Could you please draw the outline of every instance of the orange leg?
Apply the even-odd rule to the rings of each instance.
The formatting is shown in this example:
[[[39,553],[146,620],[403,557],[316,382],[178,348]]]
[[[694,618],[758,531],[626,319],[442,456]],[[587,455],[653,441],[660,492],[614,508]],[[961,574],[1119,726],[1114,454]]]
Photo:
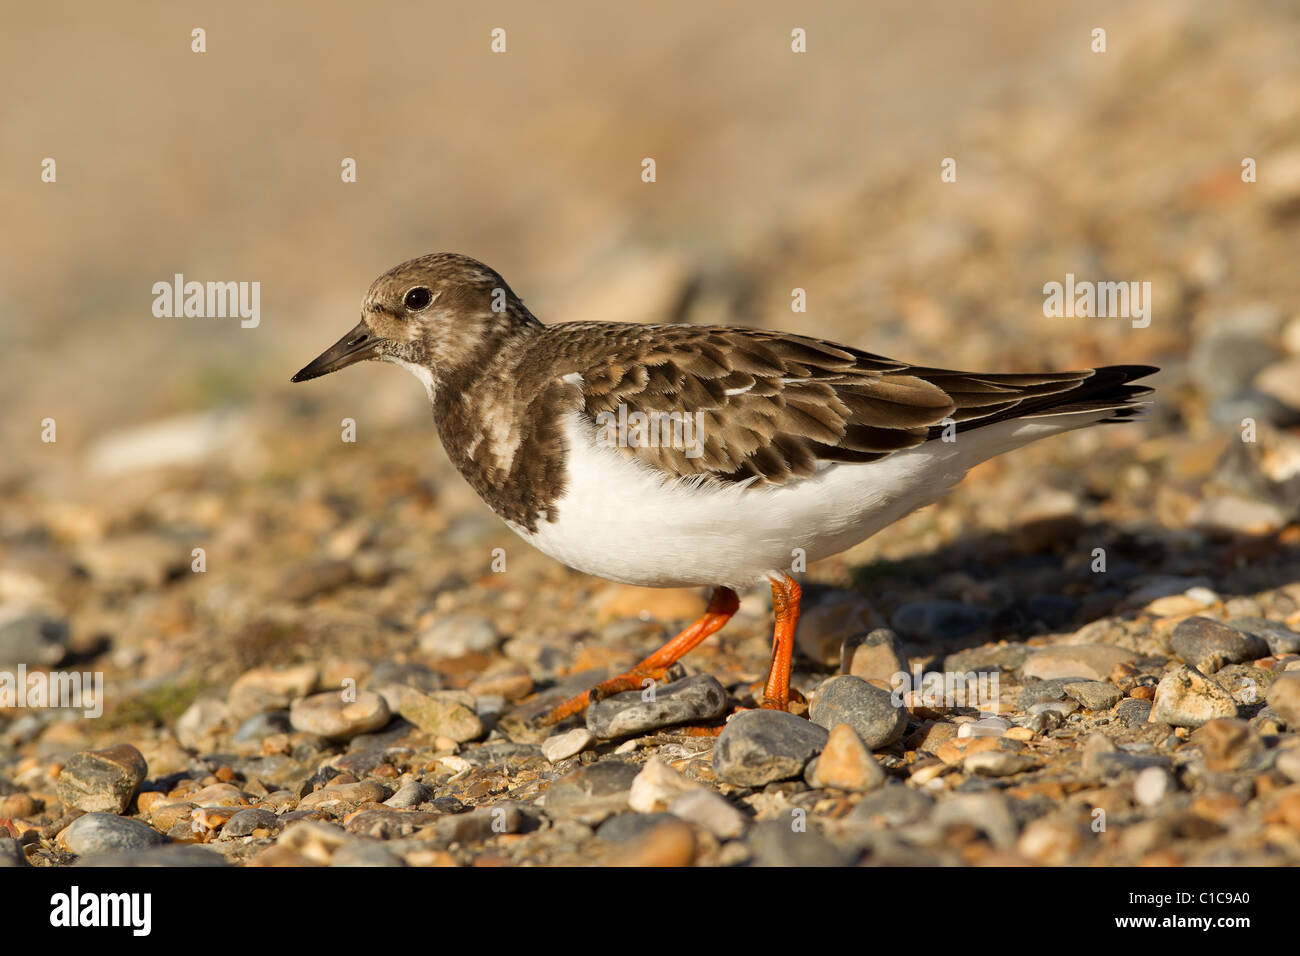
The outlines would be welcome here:
[[[614,677],[556,706],[541,719],[542,725],[552,725],[584,710],[592,703],[616,693],[642,688],[644,680],[661,680],[670,666],[708,637],[722,628],[738,609],[738,598],[734,591],[723,586],[715,590],[704,614],[669,642],[625,673]]]
[[[787,710],[790,699],[790,674],[794,643],[794,635],[799,615],[801,588],[793,578],[783,574],[771,579],[775,620],[772,658],[760,706],[769,709]]]

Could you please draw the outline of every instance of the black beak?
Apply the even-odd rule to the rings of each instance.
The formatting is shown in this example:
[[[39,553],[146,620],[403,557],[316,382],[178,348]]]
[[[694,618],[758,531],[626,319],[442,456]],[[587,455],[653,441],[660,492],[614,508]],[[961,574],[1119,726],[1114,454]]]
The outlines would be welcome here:
[[[362,321],[338,341],[327,349],[290,379],[295,383],[311,380],[373,357],[379,341]]]

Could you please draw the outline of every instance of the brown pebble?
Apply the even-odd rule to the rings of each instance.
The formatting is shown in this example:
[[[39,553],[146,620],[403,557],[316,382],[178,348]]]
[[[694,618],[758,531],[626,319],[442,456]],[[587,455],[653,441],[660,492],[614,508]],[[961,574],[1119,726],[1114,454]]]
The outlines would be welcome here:
[[[1154,700],[1155,694],[1155,688],[1147,685],[1140,685],[1132,688],[1128,695],[1132,698],[1142,700]]]
[[[697,847],[694,833],[690,826],[682,823],[668,822],[651,828],[631,849],[611,861],[611,865],[626,867],[685,867],[693,864]]]
[[[9,818],[25,818],[35,816],[40,810],[40,803],[28,793],[13,793],[0,802],[0,817]]]

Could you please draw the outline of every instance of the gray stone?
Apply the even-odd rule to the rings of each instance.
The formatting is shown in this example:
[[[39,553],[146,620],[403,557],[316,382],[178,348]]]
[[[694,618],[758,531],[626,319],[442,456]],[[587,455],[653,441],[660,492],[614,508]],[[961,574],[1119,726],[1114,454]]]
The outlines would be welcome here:
[[[13,868],[29,866],[22,846],[17,840],[10,837],[2,837],[0,841],[0,868]]]
[[[661,728],[689,722],[715,719],[727,711],[728,693],[715,678],[709,675],[697,675],[656,687],[653,700],[644,700],[645,691],[635,690],[614,695],[589,706],[586,713],[586,728],[597,738],[610,739],[641,734]]]
[[[589,747],[597,738],[585,727],[580,727],[563,733],[553,735],[542,742],[541,749],[544,757],[552,764],[576,755]]]
[[[135,851],[162,844],[166,841],[163,835],[146,824],[136,820],[107,813],[92,812],[77,818],[60,836],[71,853],[84,857],[96,854],[120,851]]]
[[[1117,748],[1110,739],[1101,734],[1093,734],[1087,740],[1083,751],[1082,769],[1085,775],[1104,778],[1144,770],[1150,767],[1168,768],[1169,764],[1168,758],[1152,753],[1133,753]]]
[[[1064,689],[1067,695],[1089,711],[1101,711],[1108,710],[1123,699],[1123,693],[1111,683],[1104,681],[1087,681],[1067,684]]]
[[[629,812],[617,814],[604,821],[596,830],[596,837],[618,843],[632,843],[660,824],[677,822],[678,818],[674,814],[666,812],[640,813]]]
[[[233,738],[234,742],[244,742],[259,741],[274,734],[291,732],[291,728],[289,710],[273,710],[255,714],[244,721],[239,727]]]
[[[970,826],[985,833],[993,844],[1000,849],[1008,849],[1015,844],[1019,828],[1006,798],[997,793],[962,793],[949,796],[939,802],[931,818],[934,825],[941,828],[957,824]]]
[[[458,844],[465,845],[477,843],[498,835],[518,832],[524,823],[524,817],[519,804],[511,802],[481,807],[466,813],[461,813],[438,820],[434,827],[434,838],[442,845]]]
[[[1185,619],[1174,628],[1169,643],[1175,654],[1186,663],[1207,674],[1217,671],[1227,664],[1254,660],[1265,656],[1270,652],[1267,643],[1261,638],[1209,618],[1196,616]]]
[[[1262,639],[1267,645],[1272,656],[1281,656],[1300,653],[1300,634],[1280,623],[1262,618],[1245,617],[1231,620],[1227,623],[1232,627],[1246,634]]]
[[[370,691],[357,691],[355,701],[346,701],[340,692],[330,691],[295,700],[290,712],[291,725],[297,730],[318,735],[328,740],[343,740],[381,728],[389,722],[391,714],[385,700],[379,695]]]
[[[943,671],[955,673],[980,672],[1009,672],[1021,669],[1027,657],[1028,649],[1022,642],[1003,644],[991,644],[957,651],[946,656],[943,663]]]
[[[250,808],[239,811],[232,816],[221,829],[221,835],[222,839],[251,836],[256,829],[266,829],[273,834],[281,828],[281,821],[273,812],[258,808]]]
[[[716,775],[723,781],[744,787],[759,787],[771,782],[801,777],[806,765],[825,745],[829,733],[824,728],[788,713],[772,710],[754,710],[741,712],[729,720],[718,739],[713,751],[712,764]],[[856,681],[870,687],[856,678],[847,677],[838,679]]]
[[[1069,677],[1088,680],[1107,680],[1116,664],[1136,660],[1136,652],[1110,644],[1059,644],[1031,652],[1027,657],[1022,671],[1025,677],[1047,680]]]
[[[849,674],[830,678],[818,689],[809,714],[811,722],[829,731],[835,724],[846,723],[854,729],[867,747],[874,750],[890,745],[902,737],[907,725],[908,713],[905,707],[895,705],[890,692]]]
[[[155,846],[133,851],[111,851],[81,858],[75,865],[79,867],[133,868],[152,867],[179,868],[214,867],[225,867],[230,865],[220,853],[212,849],[195,845],[172,844]]]
[[[57,666],[65,657],[69,633],[68,624],[61,619],[39,614],[11,611],[0,622],[0,670],[13,671],[20,665],[44,668]]]
[[[1116,708],[1116,714],[1126,727],[1136,727],[1145,725],[1148,721],[1153,705],[1151,701],[1133,698],[1127,698],[1119,703]]]
[[[421,652],[437,658],[456,658],[472,653],[487,653],[492,651],[501,643],[501,637],[490,620],[471,613],[458,612],[444,616],[419,636],[418,645]]]
[[[584,823],[597,824],[613,814],[628,811],[628,798],[632,784],[640,771],[637,765],[614,759],[606,759],[577,769],[552,784],[545,794],[545,811],[553,818],[572,818]]]
[[[754,865],[768,867],[804,867],[845,866],[852,862],[846,853],[823,837],[815,826],[807,825],[801,814],[797,821],[794,817],[760,822],[752,827],[746,841],[753,849]]]
[[[1216,717],[1236,717],[1239,709],[1230,694],[1193,667],[1182,666],[1163,676],[1156,690],[1153,714],[1153,720],[1177,726],[1195,728]]]
[[[435,790],[415,780],[409,780],[400,786],[393,796],[384,802],[385,806],[397,809],[414,809],[426,802],[433,800],[436,795]]]
[[[993,616],[987,609],[948,600],[927,600],[905,603],[898,608],[891,619],[891,624],[894,629],[910,636],[933,640],[948,640],[962,637],[984,626]]]
[[[924,792],[899,783],[888,783],[885,787],[862,798],[854,810],[851,818],[885,828],[894,828],[916,824],[926,819],[933,810],[934,800]]]
[[[1062,701],[1067,698],[1065,688],[1071,684],[1078,683],[1078,679],[1073,677],[1066,677],[1047,680],[1037,681],[1027,684],[1022,690],[1017,700],[1017,709],[1028,712],[1034,705],[1049,702]]]
[[[136,748],[128,744],[122,744],[105,750],[81,752],[71,757],[65,764],[57,778],[56,787],[59,798],[66,808],[118,814],[125,812],[140,785],[147,775],[147,766],[143,756]]]

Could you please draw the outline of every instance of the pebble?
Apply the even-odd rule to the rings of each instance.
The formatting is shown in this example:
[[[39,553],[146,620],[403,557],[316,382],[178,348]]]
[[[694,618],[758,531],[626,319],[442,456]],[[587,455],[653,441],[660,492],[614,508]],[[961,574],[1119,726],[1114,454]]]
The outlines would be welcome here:
[[[586,713],[586,727],[598,739],[611,739],[642,734],[661,728],[689,722],[712,720],[723,715],[727,710],[728,694],[721,684],[712,675],[695,675],[678,681],[640,690],[634,690],[614,695],[589,706]],[[645,699],[653,690],[653,699]]]
[[[1035,769],[1039,766],[1039,761],[1030,755],[992,750],[968,754],[963,761],[963,768],[966,772],[992,777],[1010,776]]]
[[[402,867],[406,865],[402,858],[394,853],[382,843],[378,842],[359,840],[353,843],[344,844],[330,857],[330,866],[335,867]]]
[[[1016,844],[1017,852],[1040,864],[1051,866],[1063,866],[1068,864],[1085,849],[1088,831],[1075,820],[1065,815],[1053,815],[1032,820],[1025,827]]]
[[[416,780],[408,780],[400,786],[393,796],[383,802],[385,806],[397,809],[414,809],[425,803],[433,800],[436,795],[435,790]]]
[[[1268,704],[1287,724],[1291,730],[1300,730],[1300,673],[1288,672],[1276,678],[1269,687],[1266,698]]]
[[[683,820],[700,826],[721,840],[734,839],[743,833],[747,824],[747,817],[720,795],[703,787],[683,792],[669,804],[668,812]]]
[[[1012,727],[1011,722],[1001,717],[993,716],[959,724],[956,736],[960,738],[989,737],[1003,737]]]
[[[572,730],[551,736],[542,742],[541,749],[544,757],[553,764],[581,753],[592,745],[596,738],[586,727],[579,727]]]
[[[155,846],[133,851],[114,851],[96,854],[79,860],[77,865],[84,867],[107,867],[111,868],[128,867],[192,868],[199,867],[224,867],[230,865],[219,852],[201,846],[172,844]]]
[[[355,701],[345,701],[341,692],[331,691],[317,694],[294,701],[290,711],[290,720],[294,729],[319,736],[329,740],[345,740],[367,732],[380,729],[388,723],[391,716],[388,706],[380,695],[371,691],[357,691]]]
[[[17,839],[3,836],[0,840],[0,868],[16,868],[29,866],[22,846]]]
[[[801,817],[782,820],[769,820],[755,824],[746,840],[753,849],[754,865],[766,867],[835,867],[844,866],[851,862],[843,851],[825,838],[816,828]]]
[[[56,667],[66,657],[69,632],[67,622],[59,618],[7,609],[0,619],[0,670],[16,671],[19,665],[43,668]]]
[[[1033,651],[1027,656],[1022,672],[1026,677],[1047,680],[1071,677],[1097,681],[1106,681],[1116,664],[1136,660],[1136,652],[1110,644],[1060,644]]]
[[[614,814],[628,810],[628,799],[631,786],[641,770],[636,765],[615,759],[605,759],[573,771],[551,785],[544,797],[546,813],[552,817],[570,817],[583,823],[596,824]]]
[[[686,824],[674,820],[659,824],[648,831],[621,855],[609,861],[612,866],[644,868],[688,867],[694,863],[698,848],[694,831]]]
[[[175,729],[178,741],[185,747],[201,753],[209,750],[219,736],[235,726],[234,718],[226,701],[210,698],[199,698],[188,707],[176,722]]]
[[[878,685],[893,688],[896,675],[909,673],[909,661],[895,632],[887,628],[878,628],[868,632],[858,632],[845,637],[841,647],[840,674],[855,676]]]
[[[928,600],[904,603],[895,612],[891,620],[892,627],[897,631],[917,638],[940,641],[960,638],[984,626],[992,617],[991,612],[986,609],[950,600]]]
[[[1127,698],[1119,703],[1116,708],[1116,714],[1126,727],[1136,727],[1144,725],[1148,722],[1153,705],[1151,701],[1133,698]]]
[[[1229,622],[1231,626],[1247,634],[1264,640],[1273,656],[1280,657],[1292,654],[1300,654],[1300,634],[1280,623],[1262,618],[1245,617],[1233,619]]]
[[[657,757],[650,757],[633,781],[627,798],[628,806],[638,813],[665,812],[674,799],[692,790],[699,789],[701,785],[673,769]]]
[[[871,631],[882,623],[870,605],[858,594],[841,590],[824,590],[805,596],[805,606],[795,636],[796,646],[800,654],[826,667],[832,667],[841,662],[845,635]]]
[[[354,838],[337,825],[314,820],[299,819],[285,828],[278,838],[276,845],[319,864],[328,865],[334,853]]]
[[[851,726],[841,723],[832,727],[821,753],[809,766],[809,783],[816,788],[827,788],[860,793],[876,789],[884,784],[886,777],[885,771],[873,757]]]
[[[1184,619],[1174,629],[1170,638],[1170,646],[1182,661],[1206,674],[1216,672],[1227,664],[1254,660],[1265,656],[1270,652],[1267,643],[1262,639],[1212,619],[1198,616]]]
[[[1279,753],[1276,757],[1275,765],[1277,770],[1294,783],[1300,783],[1300,747],[1294,746]]]
[[[746,787],[760,787],[771,782],[801,777],[808,762],[825,746],[828,734],[825,729],[800,717],[774,710],[753,710],[740,712],[728,721],[717,741],[713,751],[712,764],[715,774],[725,782]],[[838,680],[852,680],[870,687],[857,678],[845,677]]]
[[[409,687],[401,687],[397,705],[399,714],[426,733],[436,736],[444,736],[460,744],[483,737],[485,730],[483,722],[471,707],[466,704],[465,695],[442,691],[426,694]]]
[[[602,822],[595,832],[597,838],[617,843],[631,843],[640,839],[651,830],[662,824],[680,822],[674,815],[665,811],[647,813],[629,812],[617,814]]]
[[[934,800],[920,790],[894,782],[887,784],[879,790],[864,796],[855,808],[852,815],[853,819],[863,821],[871,825],[889,829],[916,824],[928,818],[933,810]]]
[[[1202,747],[1207,768],[1212,772],[1235,772],[1251,768],[1259,763],[1264,751],[1264,745],[1259,735],[1249,723],[1241,719],[1217,718],[1205,723],[1191,735],[1191,740]]]
[[[935,826],[942,828],[958,824],[969,826],[985,833],[996,848],[1008,849],[1014,846],[1019,833],[1019,828],[1006,797],[996,793],[952,794],[938,803],[933,812],[931,819]]]
[[[471,613],[457,612],[442,617],[418,637],[418,646],[420,651],[435,658],[459,658],[471,653],[484,654],[495,650],[501,642],[501,636],[489,619]]]
[[[1133,780],[1134,796],[1138,803],[1145,807],[1152,808],[1160,804],[1173,788],[1173,779],[1163,767],[1151,766],[1140,771]]]
[[[850,725],[869,749],[876,750],[894,743],[903,735],[907,725],[908,713],[905,707],[895,705],[890,692],[868,683],[859,677],[844,675],[831,678],[822,684],[818,690],[809,713],[812,723],[828,730],[836,724],[843,723]]]
[[[59,838],[69,851],[79,856],[85,856],[116,851],[134,851],[161,844],[166,840],[161,833],[142,822],[108,813],[92,812],[80,816],[60,834]]]
[[[82,752],[74,755],[66,762],[57,779],[56,787],[60,802],[67,808],[91,812],[124,813],[147,775],[148,769],[143,756],[133,745],[123,744],[104,750]]]
[[[281,823],[278,817],[273,813],[267,810],[256,808],[247,808],[234,813],[222,828],[221,834],[222,838],[229,838],[251,836],[255,830],[263,829],[273,832],[279,830]]]
[[[437,842],[443,845],[459,844],[464,845],[481,842],[498,835],[516,833],[521,829],[525,817],[516,803],[504,803],[491,806],[483,806],[466,813],[461,813],[438,820],[434,828],[434,835]],[[594,814],[578,815],[579,822],[590,823],[597,822],[598,816]]]
[[[1195,728],[1216,717],[1236,717],[1239,709],[1230,694],[1191,666],[1181,666],[1163,676],[1156,689],[1154,705],[1150,718],[1151,722],[1162,722],[1178,727]]]
[[[1088,711],[1105,711],[1116,705],[1124,696],[1120,690],[1107,681],[1087,681],[1067,684],[1064,688],[1065,693]]]

